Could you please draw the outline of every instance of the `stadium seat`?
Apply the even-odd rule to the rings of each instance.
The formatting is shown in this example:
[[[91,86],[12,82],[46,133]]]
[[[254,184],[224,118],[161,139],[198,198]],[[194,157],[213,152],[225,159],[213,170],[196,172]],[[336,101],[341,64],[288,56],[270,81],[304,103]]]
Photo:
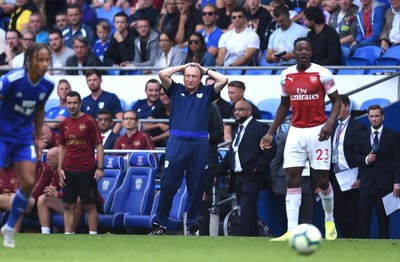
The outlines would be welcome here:
[[[126,109],[125,110],[126,105],[126,101],[124,99],[120,99],[120,102],[122,110],[125,111]]]
[[[390,101],[388,99],[382,98],[372,98],[374,99],[365,100],[361,105],[359,110],[368,110],[368,107],[372,105],[378,105],[382,107],[384,107],[390,104]]]
[[[262,119],[274,119],[275,117],[276,111],[281,101],[280,98],[269,98],[271,99],[266,99],[259,102],[257,105],[261,113],[262,117]]]
[[[154,190],[155,178],[157,167],[156,160],[154,154],[148,153],[132,153],[129,158],[129,168],[120,188],[117,189],[110,210],[110,214],[99,214],[99,226],[108,227],[122,227],[124,214],[129,212],[138,215],[146,215],[150,214],[152,204],[154,197]]]
[[[400,59],[400,45],[394,45],[396,46],[389,47],[386,51],[382,56],[383,57],[388,57],[398,59]]]
[[[124,178],[126,169],[125,161],[122,156],[104,156],[104,175],[103,179],[98,182],[98,190],[102,197],[103,197],[104,201],[103,209],[105,214],[109,214],[116,190],[120,187]]]
[[[173,201],[171,210],[169,216],[167,227],[170,230],[177,230],[182,228],[183,224],[183,216],[187,209],[188,194],[187,192],[186,181],[184,178],[181,186],[178,191],[175,195]],[[126,227],[137,228],[151,228],[154,222],[159,201],[160,192],[157,192],[156,196],[155,196],[150,215],[139,215],[128,213],[125,214],[124,219],[124,224]]]
[[[396,66],[400,65],[400,61],[398,58],[388,57],[381,57],[376,59],[376,65],[381,66]],[[389,73],[399,71],[394,68],[392,69],[374,69],[369,71],[369,74],[372,75],[376,74]]]
[[[363,58],[368,60],[368,65],[376,65],[375,60],[381,56],[381,47],[379,46],[363,46],[365,47],[361,47],[356,50],[353,56],[353,58]]]
[[[132,110],[133,106],[136,104],[138,100],[136,100],[132,101],[129,105],[127,109],[126,107],[126,110]]]
[[[50,98],[46,101],[45,108],[45,112],[49,111],[51,108],[55,107],[60,106],[60,100],[55,98]]]
[[[346,58],[346,62],[345,60],[347,66],[367,66],[369,62],[368,59],[356,57],[349,57],[351,58]],[[360,75],[365,74],[366,70],[364,69],[340,69],[337,74],[340,75]]]

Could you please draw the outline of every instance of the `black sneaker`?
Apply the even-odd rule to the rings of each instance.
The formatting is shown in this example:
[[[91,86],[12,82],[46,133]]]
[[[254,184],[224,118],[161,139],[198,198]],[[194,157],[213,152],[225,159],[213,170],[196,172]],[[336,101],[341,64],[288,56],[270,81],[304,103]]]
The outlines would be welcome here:
[[[162,225],[155,224],[155,225],[154,229],[147,235],[162,235],[166,234],[166,227],[160,226]]]
[[[197,236],[196,232],[199,230],[199,225],[197,224],[192,225],[190,228],[188,228],[186,232],[186,236]]]

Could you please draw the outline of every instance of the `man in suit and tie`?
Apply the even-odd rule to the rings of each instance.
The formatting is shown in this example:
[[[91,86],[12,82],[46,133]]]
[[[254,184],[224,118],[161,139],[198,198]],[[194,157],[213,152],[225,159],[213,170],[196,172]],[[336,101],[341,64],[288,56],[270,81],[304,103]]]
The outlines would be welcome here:
[[[367,129],[366,125],[353,119],[350,115],[350,98],[346,95],[340,95],[341,101],[341,107],[335,124],[332,131],[332,165],[330,178],[334,192],[334,214],[335,220],[342,233],[342,236],[346,238],[353,238],[357,237],[358,226],[357,225],[357,212],[359,196],[359,181],[356,180],[352,185],[352,189],[343,191],[340,187],[335,174],[345,171],[358,172],[356,160],[354,151],[355,147],[357,134]]]
[[[103,145],[104,149],[114,149],[115,142],[119,136],[113,132],[112,131],[113,121],[113,117],[112,112],[107,109],[101,109],[98,114],[97,117],[98,124],[100,129],[103,141]]]
[[[368,117],[371,124],[371,128],[364,131],[358,135],[355,149],[357,165],[359,166],[360,189],[358,213],[359,238],[369,238],[369,234],[373,207],[375,207],[377,216],[379,233],[377,238],[389,238],[389,218],[386,214],[383,206],[382,197],[392,192],[395,197],[400,197],[400,170],[399,165],[400,161],[399,144],[399,134],[383,126],[384,114],[384,110],[378,105],[373,105],[368,108]]]
[[[275,140],[271,144],[271,148],[264,151],[259,147],[259,141],[268,130],[269,126],[267,124],[258,122],[252,115],[252,108],[250,103],[244,100],[240,100],[234,104],[234,115],[235,121],[240,125],[234,130],[235,136],[232,145],[219,167],[218,175],[224,175],[229,168],[231,175],[230,187],[234,189],[241,210],[240,229],[241,236],[258,236],[258,224],[257,201],[259,193],[266,185],[270,186],[270,177],[269,168],[271,160],[274,158],[277,146]]]

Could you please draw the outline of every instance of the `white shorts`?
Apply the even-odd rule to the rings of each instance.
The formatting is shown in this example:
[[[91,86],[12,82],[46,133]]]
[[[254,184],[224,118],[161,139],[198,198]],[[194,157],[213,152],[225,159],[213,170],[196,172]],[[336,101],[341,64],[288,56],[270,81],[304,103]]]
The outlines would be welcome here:
[[[297,167],[305,167],[308,160],[312,169],[319,170],[329,170],[331,162],[331,138],[325,141],[319,141],[319,134],[324,124],[318,126],[307,128],[299,128],[291,126],[289,130],[284,152],[284,168]]]

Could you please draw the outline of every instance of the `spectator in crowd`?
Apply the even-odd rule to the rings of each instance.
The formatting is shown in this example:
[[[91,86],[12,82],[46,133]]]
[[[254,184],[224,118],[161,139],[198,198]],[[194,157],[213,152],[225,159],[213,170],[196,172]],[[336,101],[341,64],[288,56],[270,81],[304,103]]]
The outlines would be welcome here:
[[[103,144],[104,149],[114,149],[115,142],[119,136],[113,132],[112,133],[113,119],[113,115],[111,111],[107,109],[101,109],[98,114],[97,116],[97,120],[101,133]]]
[[[246,3],[248,7],[248,10],[246,14],[247,20],[247,26],[255,32],[256,32],[259,37],[260,41],[260,47],[259,45],[260,52],[262,52],[267,48],[268,42],[264,42],[264,38],[266,31],[268,25],[272,18],[268,11],[263,7],[261,5],[261,1],[259,0],[246,0]]]
[[[91,92],[91,94],[82,99],[82,103],[81,111],[95,118],[96,118],[98,114],[101,109],[107,109],[111,111],[113,115],[113,119],[122,119],[123,114],[123,110],[121,106],[120,99],[113,93],[102,90],[101,83],[102,85],[102,76],[100,71],[96,70],[88,70],[86,73],[86,82]],[[121,123],[115,123],[113,130],[114,134],[118,134],[122,128]]]
[[[358,235],[358,230],[357,215],[359,196],[359,182],[354,181],[350,190],[342,190],[336,177],[336,174],[344,171],[348,172],[347,176],[351,175],[348,173],[357,174],[358,170],[355,151],[357,135],[368,128],[362,123],[352,118],[350,114],[350,101],[348,95],[340,95],[341,99],[341,106],[338,117],[332,132],[332,155],[331,178],[330,178],[334,192],[334,214],[335,220],[344,238],[356,238]]]
[[[121,8],[125,13],[129,13],[130,11],[131,6],[131,2],[129,1],[121,0],[117,0],[116,2],[115,0],[115,5],[117,8]]]
[[[274,158],[270,164],[270,168],[272,187],[272,191],[277,194],[277,198],[286,198],[287,192],[287,183],[286,181],[287,177],[286,170],[283,168],[284,158],[283,154],[287,138],[287,132],[282,132],[277,135],[277,149],[276,154]],[[299,224],[306,223],[312,224],[313,216],[313,212],[315,197],[315,187],[312,175],[311,175],[309,163],[307,162],[305,167],[302,172],[301,177],[301,188],[302,192],[300,209],[298,222]]]
[[[357,48],[364,46],[373,45],[379,46],[379,39],[384,27],[385,21],[385,17],[386,5],[383,3],[376,0],[361,0],[362,7],[357,14],[356,18],[357,22],[357,33],[356,38],[351,45],[351,48],[349,56],[353,55]]]
[[[79,36],[85,38],[88,43],[88,46],[93,46],[95,39],[95,34],[93,28],[86,24],[82,20],[82,11],[79,6],[75,4],[70,4],[67,9],[68,21],[69,22],[68,26],[64,28],[62,32],[65,40],[65,45],[71,48],[73,47],[73,39]]]
[[[274,12],[275,8],[281,5],[283,5],[285,4],[283,0],[271,0],[268,6],[268,10],[272,19],[268,24],[267,27],[264,37],[264,40],[261,41],[263,41],[268,45],[270,37],[275,30],[278,29],[279,26],[276,21],[274,16]],[[289,9],[289,13],[290,15],[290,11]]]
[[[55,68],[59,68],[64,67],[67,65],[67,61],[71,56],[75,55],[74,50],[64,45],[64,38],[60,29],[51,29],[50,28],[48,38],[49,36],[49,46],[52,52],[52,59],[53,67]],[[48,72],[54,75],[63,75],[66,73],[65,70],[51,70]]]
[[[238,101],[243,100],[247,101],[244,97],[244,95],[246,88],[245,83],[241,81],[235,80],[234,81],[230,81],[228,84],[228,95],[232,105],[235,105]],[[257,106],[250,102],[249,102],[252,108],[252,114],[255,119],[261,119],[261,115],[260,111],[257,107]]]
[[[223,32],[218,26],[217,28],[218,14],[218,10],[216,6],[212,4],[207,4],[203,7],[202,12],[202,16],[204,25],[204,29],[200,30],[199,33],[204,37],[207,47],[207,51],[215,57],[217,56],[218,52],[218,43],[220,38],[223,33]]]
[[[191,0],[177,0],[177,6],[179,13],[174,22],[174,26],[173,33],[175,36],[175,43],[181,48],[187,47],[187,42],[191,34],[205,28],[202,20],[201,13],[198,9],[197,10]]]
[[[61,121],[70,115],[69,114],[69,113],[66,106],[66,96],[71,90],[71,86],[67,79],[60,79],[58,83],[57,90],[57,94],[59,98],[60,102],[60,105],[52,108],[47,111],[45,115],[46,119],[56,119]],[[60,123],[58,122],[53,122],[55,123],[47,123],[47,125],[53,129],[59,130],[58,129]]]
[[[236,134],[232,145],[219,167],[218,172],[219,175],[224,175],[229,168],[231,176],[230,188],[234,188],[240,208],[240,223],[239,227],[241,236],[258,236],[258,223],[257,200],[262,189],[266,187],[266,183],[270,186],[271,176],[269,170],[269,166],[271,161],[275,155],[277,146],[273,140],[270,148],[263,151],[259,146],[259,141],[268,130],[269,126],[255,120],[252,115],[252,107],[247,101],[241,100],[234,105],[234,114],[235,122],[239,124],[238,128],[233,132]]]
[[[152,29],[153,28],[154,28],[156,24],[156,20],[160,13],[160,10],[156,9],[153,5],[153,0],[139,0],[136,5],[136,11],[129,17],[128,22],[128,23],[130,27],[138,29],[137,27],[137,23],[136,23],[139,17],[143,17],[147,18],[148,21]]]
[[[331,148],[330,135],[340,107],[340,98],[332,74],[328,69],[311,62],[312,50],[311,43],[308,38],[299,38],[294,43],[294,52],[297,63],[281,72],[281,82],[282,90],[281,101],[274,120],[269,130],[260,142],[260,147],[264,149],[270,149],[274,134],[283,122],[292,106],[293,115],[292,124],[288,134],[284,152],[284,167],[287,171],[287,186],[286,207],[288,223],[287,232],[281,236],[271,241],[289,241],[292,229],[298,225],[299,211],[301,203],[301,175],[305,166],[309,162],[315,176],[319,190],[319,194],[325,214],[325,239],[334,240],[338,237],[333,216],[333,190],[329,180]],[[327,119],[324,99],[326,92],[333,105],[330,117]],[[311,100],[297,99],[304,96],[312,98]],[[325,158],[321,158],[320,152],[326,152]],[[314,76],[321,81],[313,81]]]
[[[165,147],[168,139],[170,135],[169,132],[169,123],[160,122],[158,123],[143,123],[143,130],[147,132],[150,135],[153,142],[156,147]],[[152,112],[148,119],[169,119],[170,115],[170,99],[166,94],[164,89],[160,88],[160,102],[155,108]]]
[[[81,36],[76,36],[73,40],[73,45],[74,55],[68,58],[66,63],[68,67],[100,67],[104,65],[100,60],[100,58],[93,53],[90,49],[89,43],[85,37]],[[84,70],[67,70],[67,75],[84,75]]]
[[[111,29],[110,28],[110,24],[105,20],[101,20],[96,26],[96,34],[98,38],[93,47],[92,50],[100,59],[103,63],[104,61],[104,54],[108,47],[110,42],[109,38]]]
[[[212,193],[212,188],[214,184],[215,177],[217,177],[218,161],[218,144],[223,142],[223,137],[224,135],[222,118],[217,106],[215,103],[211,103],[210,108],[208,124],[208,139],[210,150],[210,155],[208,171],[206,173],[205,189],[203,194],[201,210],[199,221],[199,235],[210,235],[210,208],[212,208],[212,198],[209,197]]]
[[[59,147],[59,157],[58,170],[60,186],[63,188],[64,218],[65,234],[72,234],[75,230],[75,210],[78,196],[81,200],[82,205],[88,214],[89,234],[97,234],[98,216],[96,205],[98,198],[97,182],[103,178],[104,174],[104,153],[101,135],[96,119],[80,111],[82,103],[79,93],[71,90],[67,95],[66,102],[70,117],[66,118],[60,125]],[[97,151],[97,168],[95,165],[94,147]]]
[[[305,8],[312,7],[318,7],[323,13],[323,15],[325,23],[328,23],[330,18],[330,13],[326,10],[323,8],[321,4],[322,0],[308,0],[306,4],[306,7],[301,10],[301,12],[294,16],[292,19],[294,22],[302,24],[302,25],[307,27],[306,23],[305,22],[304,12]],[[285,1],[285,5],[287,2],[288,1]]]
[[[91,27],[92,30],[94,30],[96,26],[97,22],[97,16],[96,12],[90,5],[87,1],[83,0],[66,0],[67,4],[67,6],[73,5],[77,5],[80,8],[82,16],[82,23],[83,23]]]
[[[145,16],[137,17],[136,24],[136,28],[138,35],[134,41],[135,49],[135,53],[134,60],[130,62],[125,62],[121,63],[121,66],[133,67],[136,66],[140,67],[149,66],[154,66],[157,56],[160,51],[159,47],[158,42],[159,33],[155,30],[152,29],[149,19]]]
[[[159,74],[161,81],[166,93],[174,104],[171,106],[170,123],[170,137],[167,145],[165,157],[165,166],[162,177],[159,204],[156,213],[154,228],[150,235],[162,235],[166,233],[166,228],[173,198],[182,183],[185,170],[186,172],[186,181],[189,195],[192,197],[189,202],[186,225],[188,236],[194,236],[198,230],[198,220],[200,213],[202,197],[204,192],[204,176],[209,160],[208,128],[209,106],[227,83],[227,78],[219,73],[205,68],[195,63],[191,63],[183,65],[164,69]],[[215,84],[210,86],[205,86],[201,85],[201,79],[203,75],[210,75],[216,80]],[[173,82],[171,76],[178,72],[184,72],[184,85]],[[196,155],[196,161],[193,161],[193,155]],[[183,118],[188,121],[182,121]]]
[[[341,65],[341,48],[340,39],[338,34],[334,28],[330,26],[325,24],[325,22],[322,11],[319,7],[309,7],[304,10],[305,24],[311,29],[308,33],[307,38],[311,39],[313,53],[311,62],[321,65]]]
[[[58,135],[55,130],[51,129],[47,122],[43,125],[42,132],[42,141],[44,144],[44,148],[47,149],[58,146]]]
[[[23,48],[23,52],[13,58],[12,63],[12,67],[15,68],[20,68],[24,66],[25,60],[25,53],[27,49],[31,46],[35,44],[35,34],[32,30],[28,29],[27,29],[21,33],[21,43]]]
[[[36,13],[39,11],[37,7],[32,0],[20,0],[15,2],[16,7],[12,13],[11,14],[11,19],[9,25],[9,29],[13,29],[18,31],[21,32],[29,28],[29,17],[32,13]]]
[[[392,7],[385,11],[385,24],[381,34],[380,35],[380,44],[382,49],[382,53],[385,53],[388,48],[394,45],[396,45],[400,44],[399,23],[400,1],[398,0],[393,0],[390,2]]]
[[[44,119],[44,105],[54,89],[54,83],[44,76],[51,62],[51,51],[46,45],[40,44],[36,44],[29,47],[26,52],[25,63],[25,68],[11,72],[0,78],[1,84],[0,95],[1,103],[0,112],[1,116],[0,121],[0,151],[1,155],[0,159],[0,172],[1,174],[6,166],[7,162],[12,163],[18,176],[19,186],[12,204],[11,211],[7,221],[1,229],[1,234],[3,238],[3,246],[6,248],[15,248],[14,233],[15,224],[25,209],[33,189],[35,175],[36,161],[36,156],[42,154],[38,147]],[[29,101],[29,103],[23,103],[23,101]],[[14,76],[19,74],[19,78]]]
[[[368,118],[372,127],[358,134],[355,147],[356,160],[359,168],[359,173],[357,178],[360,179],[359,188],[358,224],[359,228],[358,233],[358,237],[363,238],[370,238],[370,229],[373,209],[375,208],[378,224],[378,238],[389,239],[390,217],[386,214],[382,199],[386,195],[390,194],[397,198],[400,198],[400,170],[399,165],[400,161],[399,142],[399,134],[383,125],[384,115],[384,109],[377,105],[373,105],[368,108]]]
[[[11,13],[14,12],[15,8],[16,8],[15,1],[13,0],[9,0],[7,1],[2,1],[0,4],[0,19],[4,21],[3,24],[4,31],[5,29],[9,29],[9,24]],[[5,22],[8,20],[8,23]]]
[[[41,234],[50,234],[51,218],[51,211],[60,214],[64,214],[64,205],[62,200],[63,194],[60,190],[58,168],[58,164],[59,146],[51,148],[47,153],[46,158],[47,162],[53,172],[53,175],[51,183],[49,186],[45,187],[43,194],[38,198],[37,203],[37,207],[39,220],[41,227]],[[79,197],[75,207],[75,217],[74,221],[75,225],[72,226],[72,232],[75,232],[81,216],[81,203]]]
[[[176,4],[176,0],[165,0],[164,2],[164,6],[155,24],[156,24],[155,29],[159,31],[160,32],[171,32],[173,27],[173,22],[178,13],[178,12]]]
[[[293,44],[296,39],[300,37],[306,37],[308,32],[306,28],[298,24],[293,22],[290,18],[289,10],[285,5],[281,5],[274,8],[273,16],[276,22],[279,27],[272,33],[269,39],[268,47],[266,57],[267,62],[276,64],[277,65],[292,65],[296,63],[293,52]]]
[[[174,45],[175,44],[173,34],[165,32],[160,34],[158,39],[161,51],[158,55],[155,62],[154,67],[160,67],[164,68],[169,67],[181,65],[185,62],[185,53],[181,49]],[[158,72],[155,70],[147,70],[144,74],[155,74]]]
[[[145,89],[146,98],[145,99],[141,99],[139,100],[133,105],[132,110],[136,112],[140,120],[141,119],[146,118],[150,116],[154,110],[160,103],[160,93],[161,87],[160,82],[156,79],[151,79],[146,82]]]
[[[120,12],[115,14],[113,20],[116,31],[110,40],[109,46],[104,54],[104,64],[107,66],[120,66],[122,62],[130,61],[134,60],[135,51],[135,47],[134,42],[135,36],[133,32],[128,27],[128,17],[125,12]]]
[[[259,49],[260,44],[260,40],[257,34],[251,29],[247,27],[247,23],[245,13],[246,13],[244,8],[240,6],[231,9],[231,19],[235,29],[225,32],[221,37],[218,46],[219,46],[218,55],[215,63],[219,66],[244,66],[253,64],[253,59],[256,55]]]
[[[9,29],[6,34],[6,48],[4,53],[0,55],[0,65],[3,66],[3,65],[8,67],[9,65],[11,68],[12,64],[13,58],[23,52],[23,50],[20,32],[13,29]]]
[[[29,17],[29,23],[28,28],[34,31],[35,35],[35,42],[38,43],[49,44],[48,33],[45,29],[44,31],[42,19],[39,13],[32,13]]]
[[[62,11],[58,13],[57,13],[55,17],[56,23],[56,28],[60,30],[62,30],[66,27],[68,26],[68,16],[66,11]]]
[[[332,14],[328,24],[332,27],[336,29],[337,33],[339,34],[341,46],[342,56],[342,61],[349,56],[350,48],[351,43],[355,40],[357,32],[356,14],[358,10],[358,6],[353,3],[353,0],[339,0],[338,3],[340,7]]]
[[[190,37],[188,42],[189,46],[187,53],[185,62],[187,63],[192,62],[199,63],[200,65],[209,67],[210,66],[215,66],[216,64],[214,56],[207,51],[207,47],[204,38],[202,34],[198,32],[194,32]]]
[[[236,1],[234,0],[223,0],[224,4],[224,7],[220,8],[219,7],[218,15],[217,26],[222,30],[225,32],[234,28],[231,18],[232,9],[236,7]]]
[[[144,132],[138,130],[138,122],[139,118],[135,111],[130,110],[123,113],[123,126],[126,130],[126,133],[118,138],[115,143],[114,149],[122,150],[127,149],[144,149],[151,150],[155,149],[153,142],[148,134]]]

